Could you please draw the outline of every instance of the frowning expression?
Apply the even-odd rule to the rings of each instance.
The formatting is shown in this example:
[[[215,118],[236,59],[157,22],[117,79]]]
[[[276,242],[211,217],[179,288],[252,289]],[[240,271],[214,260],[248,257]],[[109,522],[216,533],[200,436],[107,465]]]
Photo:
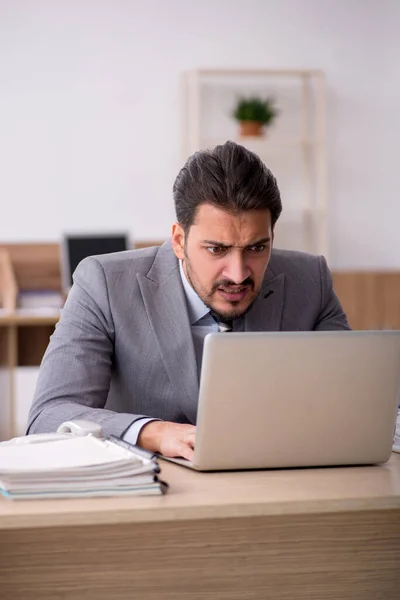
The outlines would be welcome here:
[[[237,213],[231,213],[216,207],[209,203],[203,203],[198,207],[194,221],[186,235],[180,224],[174,223],[172,233],[172,243],[175,254],[182,262],[185,274],[190,284],[205,304],[222,318],[226,320],[238,318],[250,308],[259,293],[265,272],[270,259],[273,240],[273,230],[271,222],[271,214],[269,210],[254,210]]]

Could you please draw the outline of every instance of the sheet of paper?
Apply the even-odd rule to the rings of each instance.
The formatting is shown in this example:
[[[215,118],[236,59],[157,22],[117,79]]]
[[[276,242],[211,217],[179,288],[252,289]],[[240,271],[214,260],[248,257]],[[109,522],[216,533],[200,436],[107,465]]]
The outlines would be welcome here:
[[[31,472],[42,472],[51,471],[56,472],[64,470],[98,466],[134,460],[133,455],[124,449],[114,445],[112,446],[92,436],[72,437],[68,439],[57,441],[9,446],[0,446],[0,473]]]

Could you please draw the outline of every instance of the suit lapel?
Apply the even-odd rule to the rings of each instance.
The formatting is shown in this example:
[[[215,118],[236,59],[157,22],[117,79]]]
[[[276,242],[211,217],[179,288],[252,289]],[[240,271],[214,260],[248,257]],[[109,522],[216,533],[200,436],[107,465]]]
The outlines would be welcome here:
[[[284,300],[284,274],[275,275],[267,271],[260,293],[249,312],[245,315],[245,331],[279,331],[281,327],[282,316]]]
[[[192,424],[196,421],[198,395],[198,380],[196,360],[190,324],[177,260],[168,241],[161,247],[147,276],[138,273],[137,277],[147,314],[156,339],[163,362],[176,397],[185,415]]]

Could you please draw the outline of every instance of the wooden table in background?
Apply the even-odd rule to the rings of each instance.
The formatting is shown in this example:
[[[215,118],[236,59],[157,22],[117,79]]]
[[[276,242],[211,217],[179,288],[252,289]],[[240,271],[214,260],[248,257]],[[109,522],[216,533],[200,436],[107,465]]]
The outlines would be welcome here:
[[[16,435],[16,369],[21,366],[39,366],[51,335],[59,318],[59,311],[50,311],[46,312],[25,310],[7,311],[0,310],[0,369],[4,370],[8,376],[9,423],[7,423],[7,434],[6,439]]]
[[[224,473],[196,473],[174,465],[162,463],[162,473],[170,485],[170,492],[163,497],[58,500],[9,502],[0,499],[0,597],[6,600],[49,599],[78,600],[132,599],[151,600],[397,600],[400,596],[400,455],[393,454],[389,462],[383,466]]]

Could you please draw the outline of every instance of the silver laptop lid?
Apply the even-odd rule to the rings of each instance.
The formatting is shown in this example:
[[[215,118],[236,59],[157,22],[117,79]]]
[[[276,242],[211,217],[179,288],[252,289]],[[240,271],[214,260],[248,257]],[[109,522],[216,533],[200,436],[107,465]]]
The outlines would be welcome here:
[[[397,406],[400,396],[400,332],[351,332],[244,333],[210,334],[205,339],[201,378],[194,467],[205,470],[261,468],[378,463],[386,461],[390,457]]]

